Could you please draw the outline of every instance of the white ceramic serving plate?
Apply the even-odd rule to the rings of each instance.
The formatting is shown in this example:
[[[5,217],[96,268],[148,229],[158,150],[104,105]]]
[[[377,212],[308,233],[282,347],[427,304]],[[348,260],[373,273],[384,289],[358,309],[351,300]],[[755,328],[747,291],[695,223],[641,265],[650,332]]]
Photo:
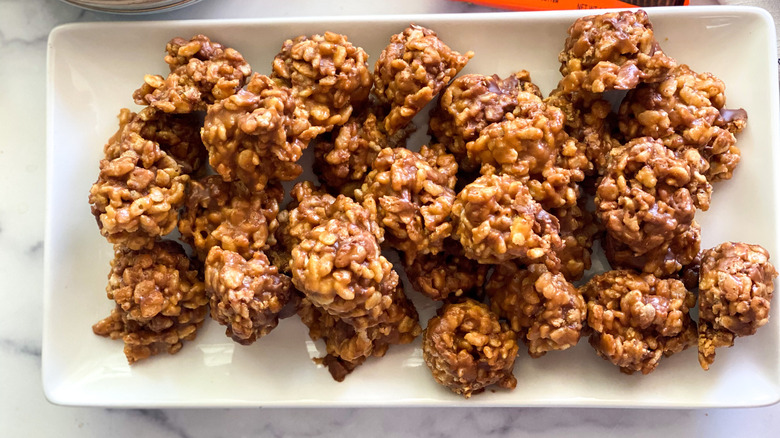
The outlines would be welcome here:
[[[116,115],[122,106],[135,108],[130,97],[146,73],[164,73],[163,50],[169,38],[203,33],[241,51],[258,72],[269,72],[272,59],[286,37],[330,31],[346,33],[352,42],[365,48],[374,61],[391,36],[413,22],[433,28],[455,50],[476,52],[464,73],[505,74],[525,68],[546,94],[559,80],[557,57],[570,24],[584,12],[568,12],[263,20],[76,24],[56,28],[49,38],[47,122],[48,141],[43,356],[43,383],[47,398],[57,404],[141,407],[316,406],[552,406],[683,407],[748,406],[771,404],[780,399],[778,306],[773,310],[771,322],[752,337],[738,340],[734,348],[720,350],[710,372],[700,370],[694,348],[664,360],[653,374],[627,376],[595,354],[584,338],[576,348],[533,359],[522,353],[514,369],[519,382],[515,391],[489,390],[466,401],[435,383],[422,359],[419,339],[410,345],[392,347],[386,357],[367,361],[342,383],[333,381],[327,371],[310,360],[322,354],[322,346],[309,340],[305,328],[296,317],[284,320],[276,330],[250,347],[241,346],[225,337],[223,328],[209,319],[195,341],[187,343],[177,356],[161,355],[129,367],[122,352],[122,343],[93,335],[90,326],[110,312],[112,305],[103,292],[113,248],[99,234],[87,202],[88,189],[96,178],[104,141],[116,130]],[[704,248],[728,240],[761,243],[779,260],[778,230],[778,126],[780,122],[774,27],[769,14],[757,8],[702,7],[650,9],[658,40],[667,53],[696,70],[713,72],[727,83],[728,106],[746,108],[751,121],[738,140],[744,155],[732,181],[716,185],[711,210],[696,216],[703,228]],[[410,291],[425,322],[435,307]]]

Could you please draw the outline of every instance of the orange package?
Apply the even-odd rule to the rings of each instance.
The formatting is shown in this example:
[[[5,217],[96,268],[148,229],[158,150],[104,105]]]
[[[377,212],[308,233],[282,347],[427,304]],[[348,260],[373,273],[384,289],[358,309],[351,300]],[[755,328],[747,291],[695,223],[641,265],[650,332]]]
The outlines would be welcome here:
[[[470,2],[490,6],[508,9],[523,10],[554,10],[587,9],[626,8],[661,6],[683,6],[689,4],[689,0],[627,0],[623,1],[617,0],[467,0]],[[455,0],[458,1],[467,1],[465,0]]]

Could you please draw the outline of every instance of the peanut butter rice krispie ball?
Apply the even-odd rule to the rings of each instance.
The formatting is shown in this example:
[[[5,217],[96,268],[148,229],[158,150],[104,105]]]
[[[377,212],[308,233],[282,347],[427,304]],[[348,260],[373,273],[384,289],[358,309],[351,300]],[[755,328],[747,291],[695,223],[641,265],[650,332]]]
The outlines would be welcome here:
[[[154,138],[147,138],[140,135],[140,131],[145,125],[138,114],[126,108],[122,108],[117,116],[119,127],[103,146],[104,158],[108,160],[117,158],[123,151],[123,143],[128,139],[130,135],[134,133],[148,140],[154,141]],[[152,109],[142,111],[149,116],[160,113],[156,110]]]
[[[624,244],[639,256],[672,240],[678,229],[691,225],[697,207],[706,210],[709,206],[711,187],[701,172],[703,168],[702,159],[694,149],[679,157],[657,140],[647,137],[631,140],[624,148],[613,150],[607,170],[597,189],[596,198],[597,214],[611,237]]]
[[[436,254],[419,254],[413,259],[404,261],[405,272],[414,289],[434,300],[443,301],[465,296],[475,297],[479,295],[484,284],[490,265],[480,264],[464,255],[463,247],[455,240],[448,238],[444,240],[442,250]]]
[[[699,363],[706,371],[715,359],[715,348],[723,346],[731,347],[735,337],[753,335],[762,326],[768,322],[771,302],[774,288],[774,278],[779,274],[769,260],[769,252],[759,245],[730,242],[726,242],[702,252],[699,285]]]
[[[695,296],[687,290],[681,281],[674,279],[659,279],[651,274],[637,274],[631,271],[617,270],[594,276],[581,290],[587,301],[588,314],[587,323],[591,330],[590,343],[601,357],[619,367],[622,373],[632,374],[638,370],[647,375],[656,368],[662,356],[670,356],[696,343],[696,323],[690,318],[689,311],[696,303]]]
[[[482,392],[485,387],[495,384],[507,389],[514,389],[518,382],[512,373],[518,350],[515,333],[482,303],[468,299],[458,304],[445,304],[429,322],[423,334],[423,357],[435,380],[452,391],[467,398],[476,393]]]
[[[292,245],[290,267],[294,285],[315,304],[335,316],[342,318],[350,318],[353,325],[370,324],[392,303],[391,294],[400,280],[392,265],[381,253],[380,243],[383,233],[376,221],[376,211],[365,207],[342,195],[335,198],[326,194],[318,195],[316,189],[310,184],[301,184],[293,190],[293,196],[304,196],[290,212],[287,228]]]
[[[300,114],[291,90],[278,84],[266,76],[256,74],[252,76],[247,88],[227,98],[209,106],[202,131],[202,139],[208,150],[210,164],[227,181],[241,180],[251,191],[260,191],[271,181],[288,181],[296,178],[303,172],[298,162],[310,140],[322,132],[324,128],[311,126],[307,118]]]
[[[466,186],[458,195],[453,205],[452,212],[454,238],[462,244],[466,256],[484,264],[494,264],[516,259],[523,263],[545,262],[556,266],[560,263],[555,254],[562,246],[558,220],[542,208],[533,198],[523,182],[509,175],[484,175]]]
[[[168,113],[187,113],[206,110],[207,106],[234,94],[243,87],[252,70],[239,52],[231,48],[227,48],[203,35],[196,35],[189,41],[179,38],[174,38],[167,44],[165,61],[169,64],[170,72],[167,77],[156,75],[145,75],[143,85],[132,95],[138,105],[148,105]]]
[[[119,245],[115,246],[106,290],[108,298],[117,302],[110,316],[93,325],[94,334],[123,340],[125,344],[124,352],[130,364],[163,352],[174,354],[182,348],[183,342],[194,339],[208,312],[208,304],[203,281],[180,245],[171,241],[157,241],[149,249],[135,250]]]
[[[306,298],[302,298],[297,311],[302,322],[307,326],[310,338],[315,341],[322,339],[325,343],[327,352],[325,356],[316,360],[326,366],[334,380],[341,382],[353,371],[374,353],[374,342],[367,330],[357,330],[351,325],[319,308]]]
[[[325,340],[327,355],[320,360],[326,365],[334,380],[341,381],[352,371],[369,357],[379,357],[384,356],[390,345],[410,344],[421,332],[417,312],[410,300],[405,297],[402,286],[399,282],[392,296],[393,304],[381,314],[377,324],[364,328],[358,328],[328,313],[315,305],[308,298],[303,298],[298,308],[298,314],[303,322],[308,327],[310,338],[314,340],[321,339]]]
[[[292,250],[290,266],[294,285],[313,302],[331,314],[337,317],[373,320],[391,304],[390,295],[398,283],[399,279],[390,262],[381,255],[381,250],[375,236],[358,225],[337,219],[330,219],[322,224],[312,228]]]
[[[607,159],[611,150],[621,145],[612,135],[613,127],[616,123],[614,115],[611,111],[611,104],[598,94],[580,90],[566,93],[560,85],[543,101],[549,105],[559,108],[564,114],[564,128],[567,133],[576,140],[581,152],[575,155],[579,160],[583,154],[589,163],[577,166],[588,176],[603,175],[606,168]]]
[[[458,178],[459,166],[456,158],[448,152],[444,145],[437,143],[432,143],[421,146],[419,153],[429,165],[437,169],[447,177],[443,185],[451,189],[456,187]]]
[[[736,134],[743,130],[747,122],[747,114],[743,109],[731,110],[726,109],[725,84],[711,73],[696,73],[686,65],[681,65],[670,72],[669,76],[661,82],[652,84],[643,84],[628,93],[621,105],[619,129],[625,138],[649,136],[659,139],[666,146],[675,150],[696,148],[709,165],[703,174],[712,182],[730,179],[740,159],[740,152],[736,145]]]
[[[125,108],[120,110],[119,118],[120,128],[109,140],[104,147],[104,154],[107,159],[113,159],[122,154],[122,142],[132,133],[137,133],[141,138],[158,143],[161,149],[177,161],[183,174],[199,174],[204,171],[207,160],[207,151],[203,145],[200,136],[200,121],[196,114],[168,114],[150,107],[146,107],[137,114]]]
[[[455,196],[454,187],[457,165],[453,156],[439,157],[439,162],[429,162],[421,153],[432,156],[427,146],[423,146],[423,152],[416,153],[404,148],[388,148],[381,150],[372,165],[372,169],[366,176],[362,187],[354,192],[358,202],[365,202],[368,198],[377,209],[377,220],[385,230],[385,238],[389,246],[404,252],[408,258],[413,258],[418,253],[436,253],[442,250],[444,239],[452,234],[450,215]]]
[[[513,111],[507,114],[501,122],[493,123],[483,128],[476,139],[465,144],[468,157],[472,162],[490,166],[499,172],[508,174],[526,181],[533,197],[546,208],[553,208],[574,205],[579,195],[577,183],[584,179],[584,170],[589,164],[581,147],[564,130],[565,117],[561,110],[553,106],[546,105],[536,93],[520,92],[517,96],[517,103]],[[486,174],[484,165],[481,172]]]
[[[544,264],[531,264],[525,269],[512,262],[507,262],[496,267],[485,287],[485,293],[490,298],[491,310],[501,318],[507,320],[511,328],[526,345],[530,356],[536,358],[541,357],[549,351],[568,349],[578,343],[586,317],[586,305],[581,293],[560,273],[550,272]]]
[[[690,225],[679,227],[674,233],[670,241],[664,243],[657,247],[642,254],[638,254],[620,242],[607,235],[602,243],[608,261],[613,269],[633,269],[638,271],[652,274],[660,278],[672,277],[681,279],[690,290],[696,289],[698,284],[698,276],[694,282],[686,281],[685,277],[694,274],[686,272],[687,268],[695,263],[700,250],[701,236],[701,228],[695,220]]]
[[[513,111],[505,113],[499,121],[484,126],[476,134],[475,138],[465,144],[469,158],[480,164],[490,164],[506,173],[522,177],[540,173],[545,166],[554,162],[563,143],[568,137],[563,129],[564,115],[560,109],[545,104],[538,95],[527,92],[520,92],[515,95]]]
[[[276,244],[271,247],[266,253],[273,264],[279,268],[281,272],[291,275],[290,264],[292,250],[305,236],[311,229],[333,218],[352,222],[369,231],[381,242],[385,231],[376,223],[376,209],[355,209],[353,200],[344,196],[335,197],[329,194],[321,187],[316,186],[310,181],[303,181],[295,185],[290,192],[291,199],[284,210],[280,211],[277,217],[279,225],[275,233]]]
[[[287,205],[277,216],[278,226],[274,234],[275,244],[268,248],[265,252],[272,264],[285,274],[291,276],[290,263],[292,250],[309,230],[318,225],[325,219],[336,199],[309,181],[304,181],[295,185],[290,193],[292,199]],[[373,223],[376,218],[368,217],[367,224]],[[379,234],[382,229],[376,224]]]
[[[371,165],[381,149],[387,148],[404,147],[408,137],[414,129],[414,124],[408,125],[391,136],[386,135],[382,122],[383,118],[383,111],[378,106],[368,106],[364,110],[352,115],[346,123],[330,132],[330,134],[319,138],[314,144],[314,161],[313,170],[323,184],[328,187],[330,191],[351,196],[354,190],[360,187],[365,176],[371,169]]]
[[[186,202],[178,226],[182,240],[192,246],[200,260],[204,260],[210,249],[215,246],[238,253],[245,258],[251,258],[253,253],[267,249],[276,243],[275,232],[278,226],[277,216],[284,193],[282,187],[277,183],[272,183],[259,192],[251,192],[240,182],[226,182],[218,175],[211,175],[191,183],[188,189]]]
[[[581,279],[585,271],[591,268],[591,258],[593,242],[601,230],[597,224],[595,214],[586,208],[586,199],[581,197],[577,204],[570,207],[551,209],[550,213],[558,219],[562,246],[556,253],[560,261],[560,271],[568,281],[576,281]]]
[[[649,83],[660,82],[676,64],[674,60],[664,54],[654,36],[652,26],[644,10],[613,12],[579,18],[570,27],[563,51],[559,55],[558,59],[561,63],[560,71],[564,77],[561,84],[565,92],[580,90],[597,93],[612,89],[627,90],[634,88],[641,82]]]
[[[363,49],[350,43],[345,35],[325,31],[325,35],[300,36],[285,41],[279,53],[274,59],[272,77],[282,79],[287,86],[292,88],[298,105],[304,107],[310,123],[315,126],[322,126],[329,130],[335,125],[342,125],[349,119],[354,107],[359,107],[367,101],[372,84],[372,76],[367,63],[368,56]]]
[[[382,105],[389,107],[389,114],[384,120],[384,127],[387,133],[391,135],[411,122],[415,115],[440,93],[466,64],[473,55],[471,51],[463,55],[451,49],[439,39],[434,31],[417,25],[412,24],[401,33],[392,36],[389,45],[384,49],[375,65],[373,94]]]
[[[242,345],[252,344],[259,338],[267,334],[277,326],[280,313],[291,298],[293,293],[291,280],[286,275],[279,273],[276,267],[271,265],[263,252],[256,252],[247,260],[238,253],[215,246],[211,248],[205,262],[205,277],[206,291],[210,301],[212,318],[221,324],[227,326],[226,335]]]
[[[292,199],[286,208],[289,212],[284,231],[290,235],[290,249],[304,238],[309,231],[331,219],[335,219],[352,224],[368,232],[381,244],[384,239],[384,231],[377,222],[377,214],[375,206],[369,201],[362,206],[350,198],[343,195],[333,196],[325,192],[322,187],[315,186],[312,182],[305,181],[295,185],[291,191]]]
[[[290,211],[286,209],[280,211],[277,217],[278,226],[274,234],[274,244],[264,251],[273,266],[276,266],[281,273],[291,276],[289,264],[291,259],[291,254],[292,248],[300,241],[289,234],[289,221]]]
[[[171,232],[176,226],[178,219],[178,208],[184,203],[185,187],[190,177],[183,174],[176,160],[162,150],[159,143],[142,137],[139,132],[125,130],[127,123],[110,141],[105,150],[107,157],[100,161],[100,169],[97,181],[91,187],[89,197],[92,213],[96,219],[101,233],[110,243],[121,244],[135,250],[151,246],[156,239]]]
[[[527,92],[541,96],[538,87],[532,83],[529,72],[524,69],[503,79],[496,75],[488,76],[477,74],[468,74],[457,77],[442,93],[435,107],[431,110],[429,122],[429,132],[457,158],[461,167],[468,170],[477,170],[479,165],[467,159],[466,143],[477,139],[481,130],[491,123],[500,122],[507,113],[511,113],[517,103],[518,92]]]

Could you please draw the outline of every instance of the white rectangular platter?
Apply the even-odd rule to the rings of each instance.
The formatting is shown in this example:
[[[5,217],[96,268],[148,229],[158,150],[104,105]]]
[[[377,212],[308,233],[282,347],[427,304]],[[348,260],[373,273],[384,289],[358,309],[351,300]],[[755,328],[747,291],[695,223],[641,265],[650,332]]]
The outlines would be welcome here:
[[[284,320],[276,330],[250,347],[239,346],[224,335],[223,327],[208,319],[197,338],[175,356],[161,355],[128,367],[120,342],[92,335],[91,325],[109,313],[112,305],[104,293],[112,247],[99,234],[87,202],[88,189],[96,178],[103,144],[116,129],[116,115],[122,106],[137,110],[130,97],[146,73],[164,74],[163,52],[169,38],[203,33],[242,52],[256,71],[269,74],[272,59],[286,37],[332,31],[347,34],[352,42],[366,49],[373,63],[391,36],[414,22],[434,29],[447,44],[459,51],[473,50],[476,54],[463,73],[506,74],[526,68],[545,94],[559,81],[557,54],[562,49],[568,26],[585,11],[564,12],[259,20],[107,23],[65,25],[54,30],[49,38],[47,121],[47,188],[43,355],[43,384],[48,399],[57,404],[142,407],[330,406],[498,406],[719,407],[764,405],[780,401],[780,328],[777,302],[769,324],[755,336],[738,340],[734,348],[720,350],[710,372],[700,370],[694,348],[664,360],[653,374],[628,376],[597,356],[584,338],[574,349],[531,360],[522,350],[514,371],[519,383],[514,391],[489,390],[466,401],[435,383],[423,361],[419,338],[414,344],[392,347],[386,357],[369,360],[342,383],[334,382],[326,370],[312,362],[325,348],[309,340],[305,328],[296,317]],[[649,9],[658,40],[667,53],[697,71],[710,71],[726,81],[729,107],[744,107],[749,113],[749,126],[738,138],[744,157],[732,180],[716,185],[710,211],[696,215],[703,229],[703,248],[728,240],[762,243],[778,261],[778,171],[779,137],[778,84],[774,27],[770,15],[761,9],[718,7]],[[435,309],[412,291],[424,324]]]

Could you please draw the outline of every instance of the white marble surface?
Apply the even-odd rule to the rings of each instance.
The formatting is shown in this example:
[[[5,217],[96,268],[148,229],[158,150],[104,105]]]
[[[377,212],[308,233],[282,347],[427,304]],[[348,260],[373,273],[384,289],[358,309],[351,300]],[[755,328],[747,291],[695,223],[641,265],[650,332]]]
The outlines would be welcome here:
[[[147,436],[204,437],[251,436],[375,436],[380,431],[382,436],[438,436],[479,435],[495,437],[536,435],[611,436],[776,436],[780,426],[780,406],[738,410],[502,409],[270,409],[225,410],[113,410],[89,408],[65,408],[48,404],[43,395],[40,376],[41,346],[42,268],[45,158],[45,63],[47,35],[53,27],[62,23],[127,19],[168,19],[278,17],[302,15],[335,15],[402,12],[407,13],[437,13],[487,9],[441,0],[397,0],[390,2],[356,0],[329,2],[305,0],[274,2],[263,0],[207,0],[189,8],[160,15],[132,18],[86,12],[53,0],[0,0],[0,188],[0,329],[0,437],[99,436],[126,437]]]

